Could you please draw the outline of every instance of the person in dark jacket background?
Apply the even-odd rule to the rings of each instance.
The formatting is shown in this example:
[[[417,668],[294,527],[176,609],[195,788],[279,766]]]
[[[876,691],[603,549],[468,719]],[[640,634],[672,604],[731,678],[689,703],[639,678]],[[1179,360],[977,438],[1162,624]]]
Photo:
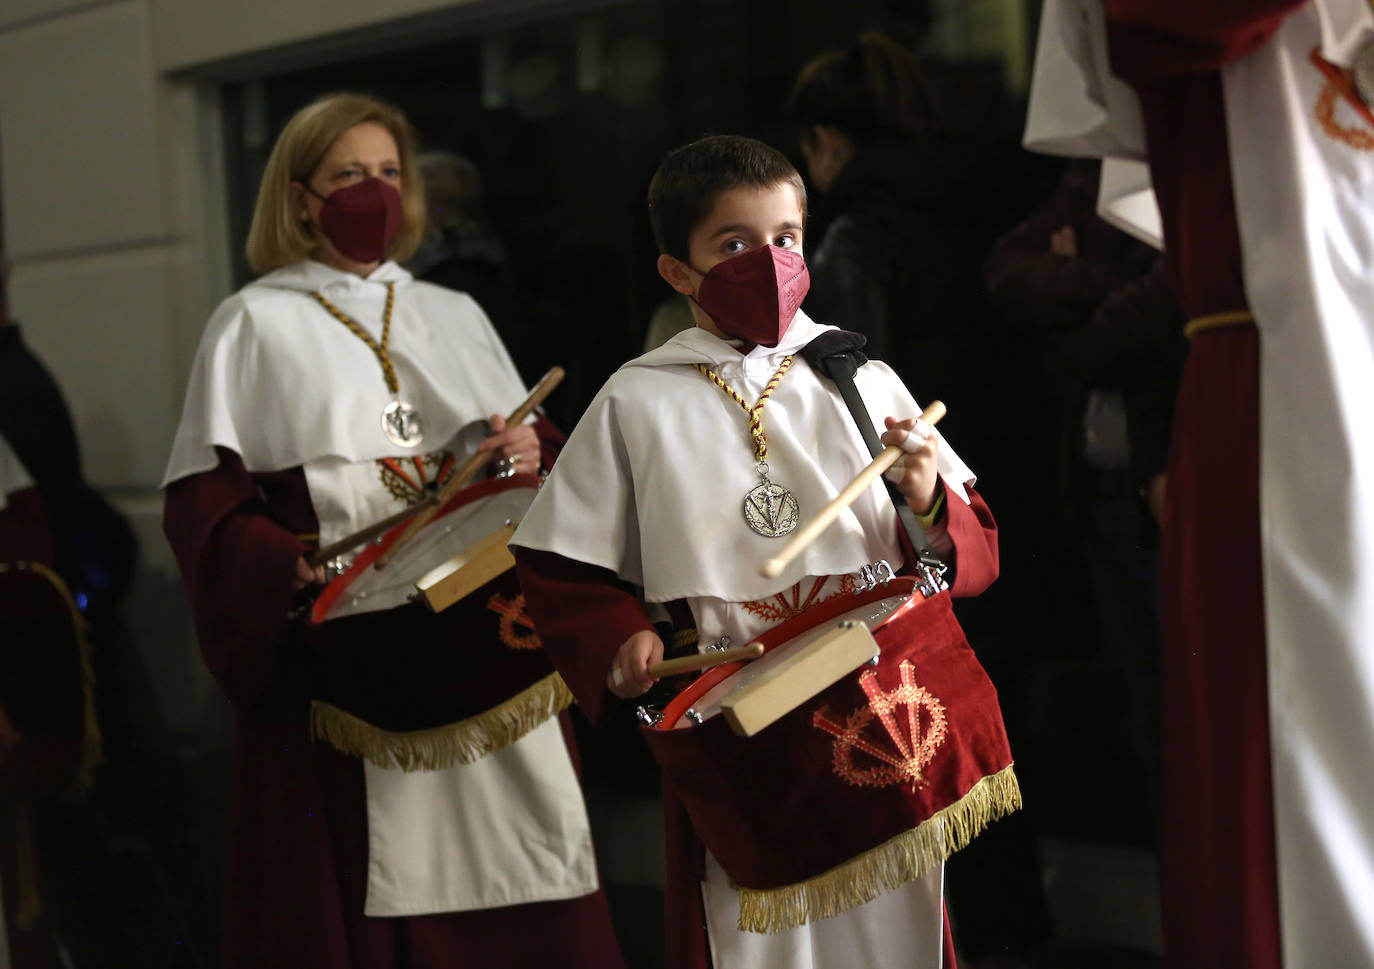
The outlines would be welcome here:
[[[1158,546],[1169,429],[1187,344],[1182,334],[1184,314],[1165,281],[1158,251],[1106,223],[1096,214],[1101,162],[1074,161],[1050,199],[995,245],[986,262],[988,293],[1010,322],[1043,342],[1045,372],[1062,410],[1058,473],[1060,513],[1088,561],[1101,643],[1124,671],[1131,703],[1131,738],[1144,775],[1152,839],[1158,840],[1161,807]]]
[[[946,867],[962,965],[991,969],[1038,965],[1050,931],[1032,822],[1036,776],[1033,738],[1028,737],[1029,662],[1052,648],[1065,627],[1035,620],[1057,611],[1053,537],[1042,516],[1053,503],[1053,429],[1057,414],[1041,405],[1050,398],[1032,340],[1008,328],[983,294],[982,267],[986,252],[1014,217],[1016,186],[985,149],[946,133],[937,101],[909,51],[883,34],[865,33],[846,48],[817,56],[802,69],[787,101],[787,114],[799,132],[803,157],[820,198],[809,219],[807,259],[813,283],[804,308],[814,319],[866,335],[866,353],[891,365],[906,382],[950,407],[945,423],[958,437],[997,497],[1002,576],[983,596],[955,607],[969,639],[996,686],[1030,810],[999,822]],[[1029,430],[1017,427],[1016,415],[1026,415]]]

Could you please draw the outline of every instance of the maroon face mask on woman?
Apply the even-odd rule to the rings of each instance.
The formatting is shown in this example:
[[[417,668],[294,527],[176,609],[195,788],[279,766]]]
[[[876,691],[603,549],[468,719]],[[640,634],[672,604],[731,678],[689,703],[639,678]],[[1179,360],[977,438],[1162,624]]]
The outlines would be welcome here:
[[[768,245],[718,263],[705,273],[696,298],[698,304],[724,333],[766,347],[776,346],[788,329],[810,285],[809,273],[803,256],[795,251]]]
[[[319,214],[319,226],[340,253],[352,260],[365,263],[380,261],[400,228],[402,217],[402,200],[398,189],[381,179],[370,178],[353,185],[338,189],[325,198],[306,185],[306,190],[321,200],[323,204]]]

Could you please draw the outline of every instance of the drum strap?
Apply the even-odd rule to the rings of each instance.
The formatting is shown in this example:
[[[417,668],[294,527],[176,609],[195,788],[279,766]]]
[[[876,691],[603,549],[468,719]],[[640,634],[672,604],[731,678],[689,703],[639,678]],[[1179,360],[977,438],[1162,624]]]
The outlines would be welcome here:
[[[862,351],[867,338],[858,333],[841,330],[829,330],[802,348],[800,354],[817,372],[824,375],[836,384],[872,456],[876,457],[884,448],[854,380],[858,367],[868,362],[868,358]],[[916,515],[893,483],[884,478],[884,483],[920,564],[938,574],[945,572],[946,566],[932,548],[928,538]]]

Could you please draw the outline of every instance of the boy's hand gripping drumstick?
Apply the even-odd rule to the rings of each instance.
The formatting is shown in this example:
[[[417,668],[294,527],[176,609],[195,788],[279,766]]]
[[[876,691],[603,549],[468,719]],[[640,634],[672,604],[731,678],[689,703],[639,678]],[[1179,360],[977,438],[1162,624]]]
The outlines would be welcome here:
[[[752,642],[746,645],[722,650],[713,650],[661,661],[649,665],[648,669],[649,675],[656,679],[693,671],[706,669],[736,661],[756,659],[764,653],[764,645],[759,642]]]
[[[496,450],[477,451],[453,474],[433,501],[424,505],[389,549],[375,560],[374,567],[379,570],[385,567],[399,551],[437,514],[438,510],[464,487],[489,463],[496,457]],[[544,375],[525,401],[507,417],[507,426],[517,426],[525,421],[538,405],[543,402],[566,374],[563,368],[555,366]]]
[[[851,504],[881,475],[906,453],[900,446],[889,445],[868,465],[829,503],[818,512],[815,517],[800,528],[777,555],[764,562],[760,569],[762,576],[776,578],[790,562],[808,546]],[[920,419],[930,425],[936,424],[947,412],[943,402],[933,401],[921,414]]]

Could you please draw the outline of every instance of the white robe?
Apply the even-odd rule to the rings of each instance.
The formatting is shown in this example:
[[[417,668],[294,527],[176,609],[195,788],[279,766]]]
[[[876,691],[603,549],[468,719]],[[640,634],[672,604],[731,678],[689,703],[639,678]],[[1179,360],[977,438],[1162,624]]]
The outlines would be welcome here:
[[[211,317],[195,359],[184,411],[163,485],[217,466],[216,445],[238,452],[250,473],[303,466],[323,545],[398,511],[404,504],[383,485],[375,461],[450,449],[461,462],[485,435],[488,416],[513,411],[528,395],[501,341],[477,304],[466,295],[414,280],[409,273],[389,261],[365,279],[308,261],[271,272],[225,300]],[[582,896],[597,889],[589,823],[577,781],[556,718],[486,759],[440,771],[406,773],[363,762],[369,832],[369,862],[365,914],[381,916],[416,915]],[[387,281],[396,287],[388,351],[399,380],[400,396],[420,410],[425,438],[414,448],[400,448],[384,436],[379,415],[392,398],[373,350],[308,295],[317,290],[380,342]]]
[[[868,490],[777,578],[761,578],[757,567],[778,549],[780,541],[755,534],[742,519],[743,496],[759,482],[745,410],[694,366],[703,362],[753,405],[782,361],[827,329],[799,313],[777,348],[757,347],[745,354],[703,329],[690,329],[617,370],[590,406],[511,543],[609,569],[641,588],[647,603],[687,600],[703,644],[725,634],[738,644],[773,624],[745,606],[801,583],[807,591],[815,577],[845,575],[881,558],[900,568],[899,522],[881,481]],[[941,964],[941,869],[856,909],[775,935],[739,931],[739,896],[710,857],[703,887],[713,961],[719,969],[807,969],[840,965],[937,967]],[[797,357],[762,412],[771,480],[796,494],[803,522],[833,497],[870,460],[860,434],[835,387]],[[919,415],[921,409],[890,368],[875,360],[860,369],[856,381],[874,422]],[[967,501],[974,475],[942,440],[939,467],[950,501]]]
[[[1374,454],[1367,425],[1374,402],[1374,154],[1330,135],[1317,117],[1326,79],[1308,58],[1312,51],[1347,69],[1360,48],[1374,41],[1374,14],[1365,0],[1316,0],[1290,16],[1268,42],[1221,70],[1246,295],[1260,336],[1260,506],[1271,747],[1283,959],[1289,968],[1374,965],[1374,713]],[[1079,151],[1063,151],[1046,128],[1026,131],[1026,147],[1058,153],[1131,157],[1139,110],[1123,101],[1099,101],[1079,115],[1114,134]],[[1038,58],[1030,118],[1054,117],[1070,91],[1096,89],[1100,57],[1051,57],[1043,79]],[[1101,0],[1050,0],[1044,8],[1041,37],[1060,35],[1101,19]],[[1374,139],[1374,128],[1337,96],[1334,125]]]
[[[1374,606],[1374,438],[1368,426],[1374,411],[1374,154],[1333,137],[1318,120],[1318,103],[1328,82],[1308,57],[1315,48],[1337,65],[1348,66],[1357,50],[1374,41],[1374,16],[1365,0],[1321,0],[1288,17],[1271,40],[1221,71],[1247,296],[1260,334],[1260,494],[1271,749],[1284,965],[1288,967],[1374,966]],[[1337,96],[1333,124],[1374,139],[1374,127]]]

